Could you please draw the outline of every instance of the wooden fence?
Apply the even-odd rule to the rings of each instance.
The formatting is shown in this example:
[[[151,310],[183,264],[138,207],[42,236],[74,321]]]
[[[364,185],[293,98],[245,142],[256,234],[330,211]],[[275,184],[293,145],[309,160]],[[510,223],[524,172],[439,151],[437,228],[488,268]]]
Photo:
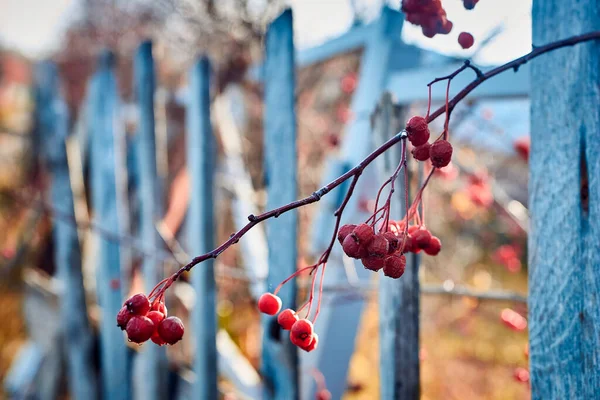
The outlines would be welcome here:
[[[100,306],[100,373],[97,382],[92,359],[93,344],[85,296],[79,235],[72,221],[77,219],[66,145],[71,122],[60,92],[60,82],[55,65],[40,63],[37,76],[39,136],[52,177],[52,208],[55,218],[56,263],[59,268],[62,331],[60,336],[66,352],[69,389],[74,398],[137,399],[162,399],[172,392],[165,349],[149,344],[135,352],[128,348],[114,320],[128,290],[133,246],[143,257],[142,269],[146,291],[165,276],[164,261],[173,259],[171,254],[162,250],[164,243],[155,226],[164,214],[163,183],[158,173],[154,107],[156,86],[151,42],[141,43],[135,59],[134,74],[138,129],[134,140],[127,143],[114,71],[114,58],[110,52],[102,53],[89,86],[84,127],[89,135],[84,151],[88,160],[93,221],[89,226],[99,234],[95,245],[97,302]],[[420,73],[414,69],[424,53],[399,41],[404,16],[398,12],[384,7],[380,19],[310,51],[296,53],[293,42],[292,13],[288,9],[268,27],[264,64],[253,69],[249,77],[264,80],[265,169],[269,209],[297,199],[295,84],[295,67],[320,61],[355,48],[363,47],[359,85],[352,102],[353,120],[348,127],[339,157],[328,160],[325,180],[331,180],[359,162],[376,143],[380,143],[398,130],[397,113],[400,106],[422,99],[426,91],[420,80],[444,74],[430,71]],[[323,372],[334,398],[340,398],[346,387],[346,376],[364,300],[336,306],[337,286],[348,289],[341,253],[335,249],[326,276],[326,293],[319,322],[320,346],[314,353],[298,356],[297,349],[284,338],[272,317],[263,317],[262,385],[251,372],[241,372],[239,353],[222,343],[216,321],[215,263],[210,259],[192,270],[192,284],[196,294],[190,331],[195,351],[192,379],[176,378],[178,398],[218,398],[218,372],[236,384],[242,397],[279,399],[314,398],[314,385],[306,369],[316,367]],[[188,213],[187,254],[198,255],[214,248],[216,142],[211,127],[211,68],[209,60],[202,55],[189,71],[189,90],[186,97],[187,166],[192,192]],[[381,391],[383,399],[414,399],[419,397],[419,303],[418,256],[411,256],[403,279],[381,283],[379,301],[384,311],[380,322],[381,362]],[[269,291],[297,269],[297,214],[290,213],[266,222],[269,267],[265,285],[260,285],[265,266],[250,265],[245,276]],[[316,254],[324,248],[333,225],[332,210],[338,207],[336,191],[322,200],[314,229],[313,248]],[[128,231],[127,188],[129,178],[136,182],[139,205],[139,237],[132,238]],[[526,83],[509,81],[500,92],[487,86],[481,95],[526,95]],[[295,307],[296,286],[288,285],[280,293],[285,307]],[[399,155],[391,151],[370,174],[389,174],[389,165]],[[362,212],[353,199],[344,219],[358,220]],[[126,162],[128,146],[135,150],[136,162],[128,172]],[[369,285],[362,267],[357,269],[361,286]],[[236,146],[229,140],[224,151],[232,153],[235,161]],[[381,96],[386,90],[394,94],[400,105],[393,104],[390,95]],[[252,260],[262,260],[259,245]],[[518,75],[523,82],[529,79],[527,72]],[[399,64],[398,51],[407,57]],[[393,211],[402,216],[402,208]]]

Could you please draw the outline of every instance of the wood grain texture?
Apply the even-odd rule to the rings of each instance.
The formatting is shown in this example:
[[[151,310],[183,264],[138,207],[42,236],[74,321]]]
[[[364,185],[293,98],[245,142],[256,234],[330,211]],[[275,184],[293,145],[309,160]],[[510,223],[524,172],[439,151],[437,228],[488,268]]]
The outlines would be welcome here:
[[[275,19],[269,27],[266,36],[264,137],[265,169],[267,188],[267,202],[266,209],[272,209],[297,199],[297,165],[295,95],[295,73],[292,11],[288,9]],[[292,400],[298,398],[298,363],[297,348],[289,341],[289,333],[280,329],[275,317],[263,316],[263,340],[262,371],[265,387],[265,399]],[[296,271],[297,261],[297,212],[291,212],[265,222],[268,247],[269,271],[267,281],[267,289],[272,292],[279,283]],[[296,309],[296,284],[294,280],[284,286],[279,293],[284,308]]]
[[[91,197],[95,223],[104,230],[120,235],[122,221],[119,220],[116,172],[117,158],[120,153],[117,148],[116,126],[120,122],[118,112],[118,94],[113,69],[115,56],[105,51],[100,57],[96,73],[91,80],[88,128],[90,132],[90,159]],[[102,394],[104,399],[131,399],[131,375],[128,366],[128,352],[123,334],[116,324],[115,318],[124,301],[121,283],[121,251],[119,243],[109,240],[102,236],[97,236],[97,297],[101,310],[100,343]]]
[[[404,275],[399,279],[391,279],[380,273],[379,307],[380,359],[380,399],[388,399],[418,400],[420,396],[419,324],[420,296],[418,271],[420,259],[418,255],[410,253],[406,255],[407,264]],[[386,93],[382,98],[376,114],[375,125],[375,146],[379,145],[398,132],[400,125],[394,114],[394,106],[390,95]],[[401,147],[397,145],[378,160],[379,181],[383,182],[391,176],[401,159]],[[393,196],[391,214],[393,219],[401,219],[406,212],[404,176],[402,172],[396,182],[396,190]]]
[[[533,399],[594,399],[600,392],[600,306],[597,296],[600,291],[600,167],[598,155],[600,150],[600,46],[597,41],[553,51],[531,63],[531,123],[532,149],[530,161],[529,202],[532,216],[529,240],[529,277],[530,359]],[[533,4],[533,43],[541,45],[573,35],[600,29],[600,4],[595,0],[536,0]],[[587,181],[589,185],[589,210],[583,195],[582,184]]]
[[[190,176],[191,196],[187,224],[189,249],[192,254],[203,254],[214,248],[215,241],[214,202],[215,168],[216,146],[210,119],[210,64],[208,58],[200,57],[190,71],[190,97],[186,113],[187,123],[187,164]],[[214,273],[214,259],[208,259],[192,272],[192,283],[196,293],[196,301],[192,314],[194,340],[196,349],[193,368],[196,378],[193,391],[195,399],[218,399],[216,338],[217,328],[216,305],[216,287]]]
[[[154,107],[155,79],[154,62],[152,56],[152,43],[144,42],[139,47],[135,58],[134,73],[137,106],[139,111],[139,120],[138,131],[134,142],[136,167],[137,194],[140,209],[139,232],[140,240],[147,248],[157,249],[162,247],[162,241],[155,227],[156,222],[161,219],[163,212],[163,196],[162,185],[157,172]],[[167,394],[166,379],[168,374],[166,352],[164,347],[159,347],[149,343],[140,350],[142,378],[135,383],[134,390],[135,398],[151,400],[165,398]],[[142,267],[145,292],[150,291],[156,283],[163,279],[163,263],[155,257],[144,257]]]
[[[55,220],[53,232],[54,240],[54,260],[57,267],[57,276],[64,289],[60,293],[61,323],[62,330],[60,338],[64,340],[67,359],[67,374],[70,394],[74,399],[97,399],[97,389],[93,358],[93,337],[88,318],[82,271],[81,254],[77,228],[67,221]],[[66,140],[68,136],[69,118],[66,104],[60,96],[60,85],[56,66],[48,61],[38,65],[36,69],[37,105],[39,138],[45,153],[45,159],[52,176],[51,197],[52,206],[58,210],[71,214],[75,211],[66,152]]]

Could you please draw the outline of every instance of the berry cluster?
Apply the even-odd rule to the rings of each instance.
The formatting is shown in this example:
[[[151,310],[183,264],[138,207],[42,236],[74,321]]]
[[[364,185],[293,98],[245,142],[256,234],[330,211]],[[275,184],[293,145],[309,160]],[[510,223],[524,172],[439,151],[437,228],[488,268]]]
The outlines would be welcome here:
[[[277,321],[283,330],[290,330],[290,341],[299,348],[307,352],[313,351],[318,346],[318,335],[314,332],[313,323],[306,318],[300,319],[295,311],[291,309],[286,309],[280,312],[282,304],[281,300],[277,295],[270,293],[265,293],[259,298],[258,307],[261,312],[270,315],[275,315],[279,313],[277,317]]]
[[[490,207],[494,203],[494,199],[488,177],[484,171],[469,175],[468,182],[466,190],[470,199],[475,205],[480,206],[486,208]]]
[[[446,166],[450,163],[453,151],[451,144],[446,140],[439,138],[431,144],[428,141],[430,137],[430,133],[427,121],[424,117],[417,116],[413,116],[408,121],[405,129],[408,134],[408,139],[414,147],[411,152],[414,158],[419,161],[425,161],[430,159],[433,167],[438,168],[442,168]]]
[[[142,293],[138,293],[126,300],[121,309],[117,315],[117,326],[126,331],[128,339],[132,342],[140,344],[149,340],[160,346],[167,344],[172,345],[178,342],[183,337],[184,331],[184,326],[181,320],[175,316],[167,317],[167,309],[164,303],[162,296],[159,296],[151,303],[148,297]]]
[[[447,19],[446,12],[442,6],[441,0],[403,0],[401,9],[406,15],[406,20],[413,24],[421,27],[424,35],[429,38],[433,38],[437,34],[449,34],[453,27],[453,23]]]

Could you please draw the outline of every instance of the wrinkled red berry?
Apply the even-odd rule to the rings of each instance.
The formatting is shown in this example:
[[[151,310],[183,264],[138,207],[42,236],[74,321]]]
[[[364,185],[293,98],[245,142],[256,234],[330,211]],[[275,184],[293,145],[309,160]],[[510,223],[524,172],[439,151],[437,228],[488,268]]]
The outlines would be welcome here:
[[[293,310],[289,309],[285,309],[278,315],[277,320],[282,329],[286,330],[290,330],[295,322],[299,319],[297,315],[295,314]]]
[[[422,227],[413,232],[411,235],[413,239],[413,242],[418,248],[423,249],[428,246],[431,239],[431,234],[426,228]]]
[[[466,32],[461,32],[458,37],[458,42],[463,49],[467,49],[473,46],[474,42],[474,38],[473,37],[470,33]]]
[[[314,331],[312,322],[306,319],[300,319],[294,323],[290,331],[290,339],[292,343],[299,347],[303,348],[308,346],[312,340],[313,335]]]
[[[277,296],[271,293],[265,293],[258,299],[258,307],[261,312],[270,315],[274,315],[278,313],[281,308],[282,304],[281,299]]]
[[[375,235],[373,228],[369,225],[364,223],[355,227],[352,233],[356,239],[358,243],[365,246],[368,245]]]
[[[141,343],[147,341],[151,337],[155,330],[155,326],[151,319],[145,316],[134,315],[127,324],[126,329],[127,335],[129,340],[135,343]]]
[[[339,229],[337,237],[337,238],[341,245],[347,236],[353,232],[356,227],[356,225],[350,224],[345,224]]]
[[[307,352],[310,352],[316,349],[318,344],[318,335],[315,333],[313,333],[311,342],[306,346],[304,347],[299,347],[303,350]]]
[[[400,278],[403,274],[405,270],[406,264],[406,259],[404,255],[391,255],[393,256],[388,256],[385,260],[383,269],[384,275],[394,279]]]
[[[151,311],[157,311],[161,313],[166,317],[168,314],[167,309],[164,303],[160,301],[156,301],[152,304],[151,309]]]
[[[332,398],[331,392],[326,389],[322,389],[318,391],[316,395],[316,400],[331,400]]]
[[[438,254],[441,250],[441,243],[440,239],[434,236],[431,236],[431,238],[428,244],[424,249],[424,250],[426,254],[434,256]]]
[[[408,136],[409,141],[416,147],[420,146],[424,144],[429,140],[430,134],[427,122],[423,117],[418,116],[414,116],[407,122],[406,129]]]
[[[360,259],[362,263],[365,268],[376,272],[382,268],[383,268],[384,262],[383,258],[368,257]]]
[[[441,168],[446,166],[450,163],[453,151],[452,145],[448,141],[444,140],[438,140],[431,145],[430,150],[430,156],[432,165],[437,168]]]
[[[414,158],[419,161],[425,161],[429,159],[430,155],[430,143],[426,143],[422,145],[417,147],[414,147],[411,152]]]
[[[367,246],[367,250],[369,257],[374,258],[382,258],[388,254],[388,249],[389,247],[388,242],[383,234],[376,234]]]
[[[125,301],[124,306],[126,306],[132,314],[137,315],[146,315],[150,309],[151,305],[146,295],[142,293],[139,293],[134,295]]]
[[[184,326],[181,320],[178,317],[172,316],[166,318],[162,320],[158,327],[158,333],[163,340],[167,343],[171,345],[176,343],[183,338],[184,331]]]
[[[400,245],[401,245],[400,238],[403,234],[397,235],[390,231],[388,231],[383,234],[386,239],[388,243],[388,254],[391,254],[397,251]]]
[[[342,244],[342,247],[345,254],[352,258],[360,258],[364,252],[364,248],[360,245],[353,234],[349,234],[344,240]]]
[[[128,322],[134,315],[129,310],[126,306],[123,306],[117,315],[117,326],[121,328],[121,330],[125,330]]]

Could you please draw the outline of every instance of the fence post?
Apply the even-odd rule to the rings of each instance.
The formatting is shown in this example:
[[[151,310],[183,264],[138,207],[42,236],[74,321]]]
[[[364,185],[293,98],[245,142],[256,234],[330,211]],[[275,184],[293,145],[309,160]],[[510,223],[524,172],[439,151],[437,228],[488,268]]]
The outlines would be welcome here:
[[[210,64],[208,58],[202,56],[195,64],[190,73],[190,94],[188,107],[186,111],[187,121],[187,163],[190,175],[191,197],[188,219],[189,248],[192,254],[197,255],[206,253],[214,248],[214,179],[216,147],[210,120]],[[194,268],[192,275],[192,282],[196,292],[196,303],[193,309],[193,321],[196,351],[194,361],[194,370],[196,378],[193,392],[195,397],[201,399],[218,399],[217,383],[216,324],[216,287],[214,275],[214,259],[209,259]]]
[[[154,109],[155,78],[154,63],[152,55],[152,45],[149,41],[141,44],[138,49],[135,60],[134,69],[134,75],[139,117],[138,133],[135,142],[137,149],[137,170],[139,178],[139,183],[137,192],[140,206],[140,222],[139,226],[140,238],[145,247],[151,249],[161,249],[162,244],[155,225],[160,219],[163,213],[162,186],[157,173]],[[142,358],[143,384],[136,386],[136,397],[144,399],[161,399],[167,396],[166,390],[167,364],[165,348],[149,344],[143,348],[140,355]],[[147,292],[163,278],[162,262],[153,257],[144,257],[142,268],[144,279],[144,287]]]
[[[340,165],[353,167],[369,154],[372,144],[370,116],[376,106],[385,87],[389,71],[389,60],[394,51],[406,51],[404,46],[398,46],[403,23],[403,14],[386,6],[382,8],[381,15],[372,30],[362,53],[358,86],[352,100],[352,112],[354,118],[346,129],[341,151],[343,155]],[[360,299],[350,302],[342,302],[343,294],[330,293],[324,297],[317,327],[320,343],[316,351],[309,354],[303,354],[303,364],[315,365],[324,375],[333,398],[342,398],[347,386],[347,373],[354,347],[363,307],[365,302]],[[350,201],[343,216],[342,223],[356,223],[367,218],[364,212],[358,209],[358,194],[374,184],[366,177],[374,171],[368,167],[358,184],[356,193]],[[327,285],[347,282],[342,260],[343,255],[337,243],[324,279]],[[303,387],[310,387],[306,392],[301,394],[303,399],[314,398],[315,385],[312,378],[303,376]],[[365,270],[360,261],[353,261],[358,277],[362,282],[367,282],[373,275]],[[323,224],[322,230],[332,232],[334,225],[334,217],[330,214],[327,224]],[[321,251],[325,249],[326,244],[321,246]]]
[[[61,337],[64,341],[67,357],[69,390],[72,397],[78,399],[97,399],[96,379],[93,364],[93,335],[89,325],[81,264],[81,254],[77,228],[68,222],[55,219],[53,235],[55,244],[54,257],[58,277],[61,283],[60,300],[62,325],[63,329]],[[66,150],[66,142],[69,126],[69,118],[66,105],[60,95],[59,79],[56,66],[49,62],[42,62],[36,69],[37,103],[39,138],[44,144],[44,157],[49,167],[52,176],[51,199],[54,208],[68,214],[74,214],[74,204],[70,181]]]
[[[405,274],[399,279],[390,279],[379,273],[379,287],[380,379],[380,399],[419,399],[420,393],[419,358],[419,303],[420,289],[418,276],[419,256],[408,252]],[[394,105],[390,94],[385,92],[377,110],[374,129],[375,145],[379,146],[397,132],[400,125],[394,114]],[[377,161],[379,183],[390,177],[401,159],[401,144],[389,151]],[[405,185],[402,173],[396,181],[397,188],[392,201],[392,219],[401,219],[406,211],[404,195]]]
[[[265,168],[267,191],[267,209],[271,209],[295,200],[297,196],[297,170],[295,96],[295,76],[292,10],[288,9],[273,21],[267,30],[266,39],[265,82],[264,146],[265,150]],[[298,390],[298,357],[296,347],[290,342],[287,332],[280,329],[275,317],[263,316],[263,345],[262,368],[266,391],[265,398],[272,399],[297,399],[299,395]],[[272,291],[283,280],[297,270],[297,212],[291,212],[266,222],[269,269],[267,281],[268,290]],[[283,287],[279,293],[284,307],[295,309],[296,289],[294,280]]]
[[[118,96],[115,78],[113,73],[114,57],[112,53],[105,51],[100,57],[97,70],[91,82],[90,105],[89,110],[91,195],[95,222],[105,230],[120,234],[120,222],[118,216],[116,170],[117,158],[115,131],[116,124],[120,122],[118,118]],[[108,399],[131,399],[131,394],[128,352],[122,332],[116,325],[116,316],[123,303],[121,280],[121,263],[120,244],[98,235],[97,276],[97,290],[98,302],[101,307],[101,370],[103,398]]]
[[[600,62],[599,45],[597,41],[561,49],[540,57],[531,63],[531,141],[529,199],[531,214],[528,246],[529,268],[529,326],[532,399],[597,398],[600,385],[600,304],[598,294],[600,279],[600,192],[600,119],[598,113],[600,102],[598,66]],[[557,0],[533,1],[533,44],[543,44],[575,35],[600,29],[600,18],[597,12],[581,12],[590,9],[597,10],[597,2],[590,0],[567,2]]]

